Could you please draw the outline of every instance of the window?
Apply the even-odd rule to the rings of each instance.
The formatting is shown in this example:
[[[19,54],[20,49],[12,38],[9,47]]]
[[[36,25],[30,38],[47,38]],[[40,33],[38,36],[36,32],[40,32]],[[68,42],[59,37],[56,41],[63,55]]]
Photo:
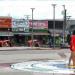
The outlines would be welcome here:
[[[63,29],[63,21],[55,21],[55,29]],[[49,29],[53,29],[53,21],[48,21],[48,27]]]

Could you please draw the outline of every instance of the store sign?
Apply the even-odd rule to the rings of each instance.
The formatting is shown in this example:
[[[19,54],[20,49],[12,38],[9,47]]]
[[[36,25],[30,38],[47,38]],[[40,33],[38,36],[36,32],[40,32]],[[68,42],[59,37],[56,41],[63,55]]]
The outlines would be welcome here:
[[[21,27],[17,29],[20,31],[24,31],[24,29],[25,28]]]
[[[28,32],[29,30],[28,20],[22,19],[13,19],[12,22],[12,30],[15,31],[21,31]]]
[[[33,23],[33,29],[48,29],[48,21],[42,20],[34,20]],[[29,27],[32,28],[32,20],[30,20],[29,23]]]
[[[19,32],[17,31],[24,32],[29,32],[29,28],[27,28],[27,29],[23,27],[24,28],[21,27],[19,28],[12,28],[12,32],[13,31]]]
[[[11,26],[12,18],[10,17],[0,17],[0,28],[11,28]]]

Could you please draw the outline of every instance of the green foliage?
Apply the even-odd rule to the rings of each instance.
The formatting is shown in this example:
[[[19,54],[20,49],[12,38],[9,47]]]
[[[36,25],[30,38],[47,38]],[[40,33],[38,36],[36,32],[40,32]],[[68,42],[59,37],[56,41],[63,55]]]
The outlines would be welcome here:
[[[57,37],[55,37],[55,44],[58,46],[60,46],[61,42],[61,37],[59,36]]]

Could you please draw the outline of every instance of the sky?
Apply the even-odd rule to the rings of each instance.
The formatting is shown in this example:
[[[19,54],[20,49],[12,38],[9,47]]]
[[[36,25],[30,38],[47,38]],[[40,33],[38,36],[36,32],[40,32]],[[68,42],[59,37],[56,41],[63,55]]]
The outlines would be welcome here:
[[[63,16],[62,11],[64,10],[63,6],[64,4],[67,11],[67,16],[71,16],[71,19],[75,19],[75,0],[0,0],[0,16],[10,16],[14,18],[24,18],[27,14],[31,20],[32,14],[31,8],[35,8],[33,12],[33,18],[36,19],[53,19],[53,8],[52,4],[56,4],[55,11],[55,18],[58,19],[63,19]]]

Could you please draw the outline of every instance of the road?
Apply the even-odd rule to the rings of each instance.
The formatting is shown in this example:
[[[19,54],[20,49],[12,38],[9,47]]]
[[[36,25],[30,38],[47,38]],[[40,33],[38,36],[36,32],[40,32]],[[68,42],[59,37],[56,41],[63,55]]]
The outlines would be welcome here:
[[[45,50],[40,50],[36,49],[38,50],[33,49],[35,50],[20,48],[21,49],[16,49],[15,46],[12,50],[12,47],[10,50],[5,48],[3,49],[4,48],[1,49],[0,47],[0,75],[53,75],[53,73],[51,74],[45,73],[47,74],[43,73],[40,73],[36,72],[38,73],[33,72],[29,72],[23,71],[15,70],[10,67],[11,64],[21,62],[33,60],[58,60],[56,59],[61,60],[67,60],[69,58],[70,54],[70,53],[69,49],[57,49],[55,50],[51,49],[47,50],[49,49]],[[54,75],[58,75],[60,74],[56,74]],[[63,75],[62,73],[61,75]]]

